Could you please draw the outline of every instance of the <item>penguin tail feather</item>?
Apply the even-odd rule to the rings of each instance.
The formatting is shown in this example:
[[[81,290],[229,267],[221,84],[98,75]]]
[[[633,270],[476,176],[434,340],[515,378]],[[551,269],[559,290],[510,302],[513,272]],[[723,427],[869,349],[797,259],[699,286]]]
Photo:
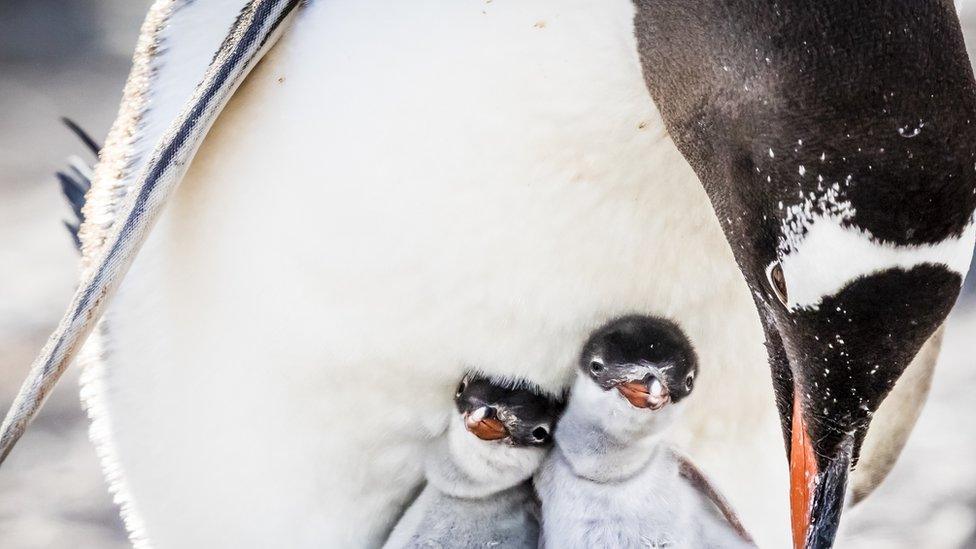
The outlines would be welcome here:
[[[85,220],[83,209],[87,194],[90,188],[93,175],[93,165],[77,157],[73,156],[68,158],[68,167],[56,174],[62,193],[72,210],[74,218],[63,222],[70,235],[77,249],[81,249],[79,234],[80,228]],[[62,118],[62,121],[68,128],[81,141],[97,160],[100,147],[94,139],[77,124],[68,118]]]

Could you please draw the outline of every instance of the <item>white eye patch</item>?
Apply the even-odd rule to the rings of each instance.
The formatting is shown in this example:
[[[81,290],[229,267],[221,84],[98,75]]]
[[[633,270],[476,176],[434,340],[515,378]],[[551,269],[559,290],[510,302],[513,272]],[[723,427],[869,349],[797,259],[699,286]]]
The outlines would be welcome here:
[[[960,236],[948,238],[936,244],[900,246],[879,241],[868,232],[858,228],[842,226],[843,216],[827,214],[809,217],[803,225],[806,233],[799,237],[791,234],[789,250],[780,253],[780,261],[787,289],[786,305],[791,310],[806,308],[816,309],[825,298],[835,295],[854,280],[894,268],[908,270],[923,264],[941,265],[963,277],[968,272],[976,242],[976,223],[972,219]]]

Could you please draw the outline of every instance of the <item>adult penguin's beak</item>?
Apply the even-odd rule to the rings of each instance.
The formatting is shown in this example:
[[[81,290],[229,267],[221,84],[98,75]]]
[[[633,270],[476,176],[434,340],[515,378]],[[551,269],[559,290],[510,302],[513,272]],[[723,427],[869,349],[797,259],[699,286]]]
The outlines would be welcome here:
[[[791,524],[795,549],[827,549],[833,545],[847,496],[848,477],[858,458],[875,413],[926,340],[943,322],[959,292],[962,276],[943,266],[921,265],[911,269],[888,269],[855,279],[840,290],[819,300],[817,307],[771,308],[765,324],[774,382],[789,459]]]
[[[792,530],[795,549],[815,549],[831,547],[838,528],[845,498],[848,476],[853,456],[854,441],[852,437],[847,437],[828,455],[820,455],[806,426],[799,398],[794,403],[790,449],[790,494]]]

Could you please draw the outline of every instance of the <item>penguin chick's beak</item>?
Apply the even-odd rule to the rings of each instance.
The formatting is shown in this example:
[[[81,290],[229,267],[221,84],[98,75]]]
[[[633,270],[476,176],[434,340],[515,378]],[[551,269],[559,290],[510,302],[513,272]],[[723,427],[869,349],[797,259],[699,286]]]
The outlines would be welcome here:
[[[618,392],[623,396],[634,406],[638,408],[648,408],[652,410],[657,410],[663,407],[670,402],[670,396],[666,385],[656,376],[653,375],[644,380],[624,382],[617,386]]]
[[[791,517],[794,549],[828,549],[832,546],[839,525],[853,452],[853,437],[847,437],[833,451],[825,455],[816,450],[802,413],[800,399],[796,398],[794,405],[790,450]]]
[[[482,406],[474,411],[465,415],[464,419],[467,430],[476,436],[480,439],[488,441],[503,439],[509,435],[508,431],[503,423],[495,417],[495,409],[487,406]]]

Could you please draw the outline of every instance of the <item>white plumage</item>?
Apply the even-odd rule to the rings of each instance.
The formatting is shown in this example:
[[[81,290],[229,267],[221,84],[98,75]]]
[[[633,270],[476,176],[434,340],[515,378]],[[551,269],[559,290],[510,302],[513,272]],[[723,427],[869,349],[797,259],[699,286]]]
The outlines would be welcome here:
[[[590,330],[611,317],[638,311],[674,318],[692,338],[705,372],[669,437],[717,482],[762,546],[786,546],[788,538],[786,461],[759,324],[754,305],[702,187],[668,136],[642,81],[629,0],[399,2],[336,0],[310,3],[225,109],[123,286],[97,341],[91,343],[83,393],[93,419],[92,433],[134,541],[165,547],[301,547],[377,545],[421,480],[424,441],[444,431],[452,385],[468,364],[485,365],[496,376],[523,377],[554,391],[570,380],[576,351]],[[244,1],[158,0],[148,19],[120,114],[98,168],[82,237],[89,262],[122,196],[166,124],[185,101]],[[891,434],[879,426],[902,411],[880,409],[867,442]],[[912,422],[896,431],[903,442]]]
[[[425,457],[425,477],[427,484],[399,521],[384,544],[384,549],[432,547],[504,547],[534,549],[538,543],[538,523],[535,517],[535,504],[532,486],[527,482],[538,468],[547,451],[542,447],[515,447],[505,442],[480,440],[464,427],[463,419],[459,415],[450,424],[446,433],[432,444]]]
[[[556,446],[535,479],[542,506],[542,527],[545,546],[550,548],[583,549],[602,547],[624,549],[678,547],[738,548],[751,547],[725,520],[707,496],[681,476],[679,459],[664,441],[665,434],[685,403],[671,404],[658,411],[636,408],[614,390],[606,391],[582,374],[574,385],[567,409],[555,433]]]
[[[781,546],[787,541],[786,469],[762,338],[754,307],[702,188],[667,136],[642,80],[632,29],[633,7],[627,2],[554,1],[401,3],[345,1],[311,3],[235,96],[205,141],[184,183],[144,248],[109,313],[105,365],[90,369],[85,388],[103,454],[125,489],[119,493],[138,536],[165,547],[377,544],[422,476],[422,440],[443,428],[450,391],[466,364],[489,365],[494,375],[521,376],[552,389],[567,383],[577,351],[590,330],[612,316],[641,311],[675,318],[688,331],[707,370],[674,437],[725,491],[762,542]],[[764,472],[761,481],[740,474],[744,468]]]

